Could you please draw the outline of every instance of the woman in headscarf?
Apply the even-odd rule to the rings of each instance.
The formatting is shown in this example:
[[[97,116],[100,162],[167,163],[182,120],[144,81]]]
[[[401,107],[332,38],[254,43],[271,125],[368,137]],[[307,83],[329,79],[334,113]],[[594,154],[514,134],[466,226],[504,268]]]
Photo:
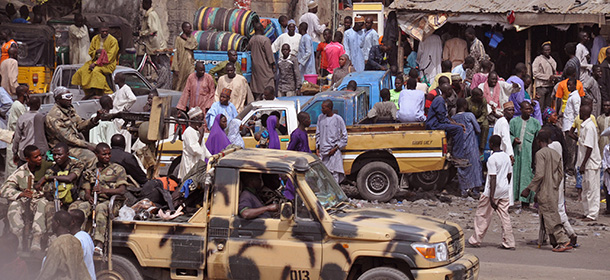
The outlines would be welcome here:
[[[227,117],[219,113],[215,118],[209,135],[207,139],[205,144],[209,152],[213,155],[217,154],[225,149],[231,143],[224,131],[227,126]]]
[[[564,134],[559,127],[555,126],[558,118],[557,114],[555,110],[547,106],[542,112],[542,118],[544,123],[542,128],[548,130],[551,134],[551,141],[556,141],[560,143],[562,147],[562,157],[564,157],[564,161],[565,163],[567,152],[567,146],[566,146]],[[539,150],[539,148],[536,141],[535,141],[532,149],[534,154]],[[535,159],[532,163],[532,167],[534,167]]]
[[[345,54],[342,54],[339,59],[339,63],[340,67],[334,69],[332,77],[332,81],[331,84],[335,86],[341,85],[340,84],[344,77],[348,75],[350,73],[355,72],[355,69],[352,64],[350,58],[349,60],[349,55]]]
[[[278,134],[276,130],[277,121],[277,117],[274,115],[270,115],[267,119],[267,129],[269,136],[268,148],[273,149],[281,149],[280,142]]]
[[[242,148],[245,148],[245,144],[242,137],[241,136],[240,131],[241,121],[238,119],[234,118],[229,122],[228,127],[227,136],[231,144],[238,146]]]

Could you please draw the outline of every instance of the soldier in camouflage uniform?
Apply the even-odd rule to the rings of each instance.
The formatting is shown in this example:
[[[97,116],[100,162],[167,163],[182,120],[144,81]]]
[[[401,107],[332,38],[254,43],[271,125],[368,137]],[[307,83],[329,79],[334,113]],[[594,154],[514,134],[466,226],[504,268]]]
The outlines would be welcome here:
[[[108,144],[102,142],[96,146],[97,163],[94,168],[86,170],[83,175],[84,179],[82,187],[85,191],[85,197],[87,202],[82,203],[93,205],[94,201],[94,192],[98,192],[98,204],[95,208],[96,216],[96,226],[93,238],[96,246],[95,252],[101,254],[105,237],[106,228],[108,221],[108,209],[110,197],[114,195],[121,195],[125,192],[128,185],[126,170],[121,166],[115,163],[110,162],[111,154],[111,150]]]
[[[38,188],[41,189],[49,200],[53,200],[56,187],[55,181],[57,181],[58,195],[62,205],[69,206],[69,209],[79,209],[84,211],[84,213],[89,213],[91,209],[85,206],[81,209],[78,207],[80,203],[73,203],[80,199],[84,199],[84,191],[80,196],[77,190],[84,167],[83,162],[77,159],[73,159],[69,157],[69,148],[65,142],[59,142],[52,150],[54,160],[55,164],[45,171],[45,175],[38,183]]]
[[[66,87],[58,87],[53,92],[56,103],[48,113],[45,120],[45,130],[48,143],[52,148],[60,142],[65,142],[70,148],[69,155],[78,159],[84,163],[86,168],[92,168],[95,164],[96,158],[94,154],[95,146],[85,140],[82,131],[87,130],[97,125],[99,120],[103,116],[103,112],[99,111],[95,118],[87,120],[83,120],[76,112],[72,105],[72,95]]]
[[[24,148],[24,153],[27,163],[22,165],[13,173],[9,176],[0,189],[0,195],[10,201],[7,216],[11,232],[17,236],[19,240],[19,251],[27,250],[38,251],[42,251],[41,242],[42,235],[46,233],[47,227],[45,217],[45,210],[49,202],[40,190],[35,188],[34,175],[33,173],[40,168],[42,159],[40,150],[35,146],[29,145]],[[28,199],[30,199],[30,207],[33,215],[31,248],[22,248],[24,235],[23,231],[25,226],[23,214],[24,211],[23,206]],[[28,186],[31,180],[30,190]]]

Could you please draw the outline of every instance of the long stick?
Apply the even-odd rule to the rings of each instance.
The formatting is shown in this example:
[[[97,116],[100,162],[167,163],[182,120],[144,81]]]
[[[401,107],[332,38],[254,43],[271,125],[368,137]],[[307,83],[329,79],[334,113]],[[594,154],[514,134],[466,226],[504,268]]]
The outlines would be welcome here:
[[[96,215],[97,217],[96,209],[98,202],[98,195],[97,191],[94,191],[94,198],[92,214],[92,234],[95,234],[96,224]],[[95,184],[93,188],[94,189],[98,186],[99,182],[99,177],[100,173],[99,169],[100,168],[96,169],[96,179]]]
[[[29,251],[29,233],[30,235],[33,219],[33,214],[31,208],[31,198],[25,198],[25,201],[22,201],[24,226],[22,236],[22,247],[24,251]],[[28,183],[26,191],[30,192],[32,188],[32,176],[28,176]]]

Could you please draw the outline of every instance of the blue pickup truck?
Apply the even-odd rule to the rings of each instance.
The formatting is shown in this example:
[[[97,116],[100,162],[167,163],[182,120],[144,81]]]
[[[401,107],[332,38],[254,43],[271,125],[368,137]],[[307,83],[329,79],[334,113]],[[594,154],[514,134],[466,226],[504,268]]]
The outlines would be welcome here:
[[[394,86],[392,80],[392,74],[388,71],[365,71],[361,72],[356,72],[348,74],[342,81],[342,83],[335,89],[340,91],[345,89],[349,81],[353,80],[357,82],[357,86],[358,90],[364,91],[368,95],[369,99],[368,103],[370,107],[366,110],[370,110],[374,104],[381,101],[380,95],[380,91],[384,88],[392,89]]]
[[[208,72],[214,67],[218,64],[224,61],[228,60],[227,51],[210,51],[194,50],[194,57],[196,61],[203,61],[205,66],[205,71]],[[252,65],[251,54],[249,50],[244,52],[238,52],[238,57],[237,61],[241,63],[241,71],[243,75],[250,83],[252,75]],[[276,38],[282,34],[282,29],[277,19],[273,18],[260,18],[270,20],[273,27],[274,33],[271,37]]]

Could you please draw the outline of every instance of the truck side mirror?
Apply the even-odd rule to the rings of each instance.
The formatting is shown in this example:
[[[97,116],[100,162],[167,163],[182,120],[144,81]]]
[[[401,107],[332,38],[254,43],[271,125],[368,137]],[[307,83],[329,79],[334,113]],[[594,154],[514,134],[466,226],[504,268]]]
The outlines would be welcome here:
[[[281,221],[285,221],[292,220],[294,215],[293,207],[291,202],[285,202],[281,204],[280,215],[280,217]]]

